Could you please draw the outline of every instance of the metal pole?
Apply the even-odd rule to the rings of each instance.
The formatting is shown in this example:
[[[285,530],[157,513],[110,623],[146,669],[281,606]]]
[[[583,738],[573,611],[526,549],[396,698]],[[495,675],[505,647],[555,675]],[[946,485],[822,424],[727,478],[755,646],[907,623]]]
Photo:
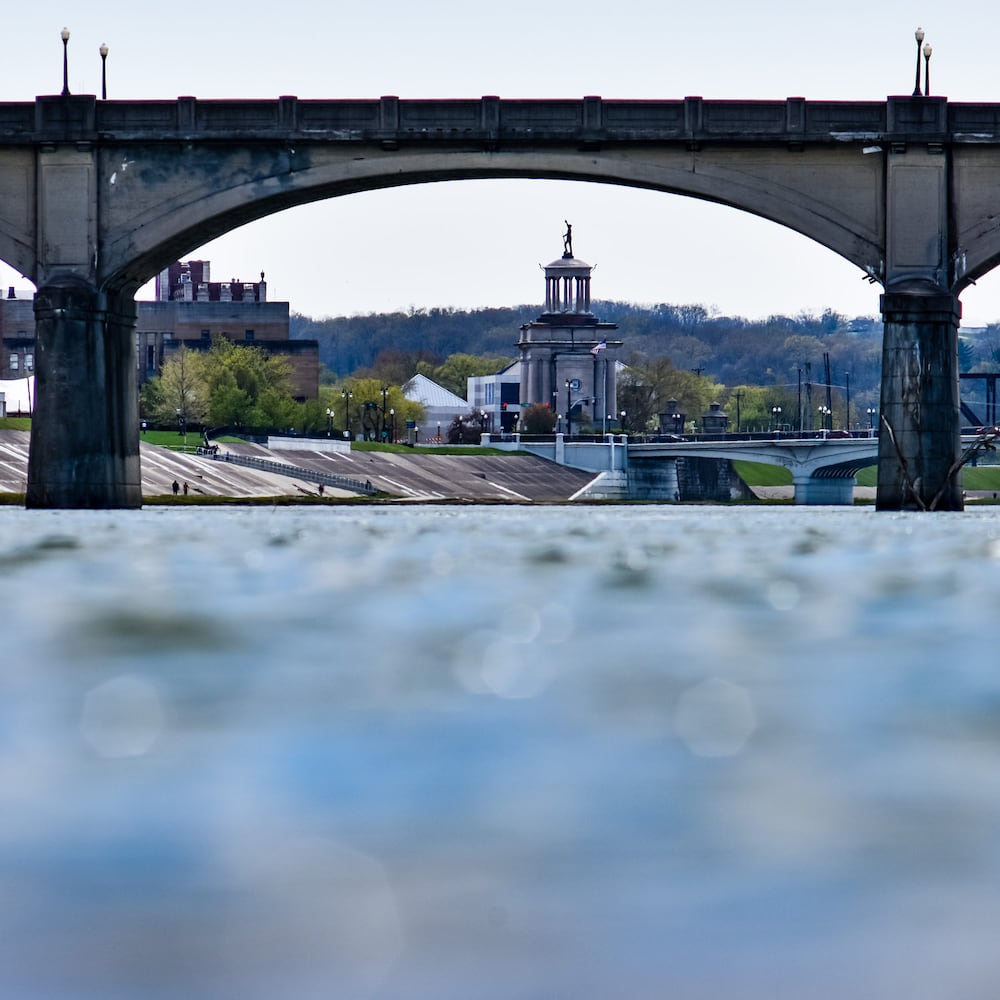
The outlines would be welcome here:
[[[61,37],[63,45],[63,86],[61,96],[70,96],[68,84],[68,41],[70,37],[70,32],[65,26],[61,32]]]

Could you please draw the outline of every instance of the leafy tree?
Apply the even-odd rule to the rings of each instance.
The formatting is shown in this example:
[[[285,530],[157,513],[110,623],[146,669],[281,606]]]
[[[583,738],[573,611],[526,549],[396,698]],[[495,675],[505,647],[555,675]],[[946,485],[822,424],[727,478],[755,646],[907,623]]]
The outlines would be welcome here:
[[[466,415],[454,417],[447,431],[447,441],[451,444],[480,444],[483,425],[479,414],[473,411]]]
[[[419,403],[405,398],[403,387],[388,384],[374,378],[359,378],[346,381],[334,390],[332,398],[335,402],[331,408],[338,414],[337,418],[342,427],[344,418],[337,409],[343,410],[343,397],[340,390],[351,393],[349,424],[352,433],[361,432],[366,440],[388,440],[392,432],[392,421],[395,417],[397,439],[401,436],[408,420],[419,423],[425,419],[425,408]]]
[[[200,358],[208,393],[208,417],[214,425],[287,427],[294,411],[288,404],[294,402],[291,393],[291,366],[287,358],[270,356],[259,347],[233,343],[221,337],[214,341],[210,350]]]
[[[521,429],[528,434],[548,434],[554,431],[556,419],[556,415],[550,407],[542,403],[537,403],[527,407],[523,411],[521,421]]]
[[[712,402],[718,401],[725,393],[725,387],[708,378],[687,370],[678,370],[669,358],[662,357],[649,360],[635,359],[619,379],[618,390],[619,408],[626,411],[625,428],[635,432],[659,430],[659,413],[666,412],[668,402],[676,401],[679,409],[687,415],[688,420],[698,420]]]
[[[182,345],[177,352],[163,364],[160,376],[151,380],[144,385],[141,395],[143,413],[156,423],[169,426],[182,420],[185,425],[203,422],[209,411],[209,392],[201,362],[202,358],[198,352],[190,351]]]

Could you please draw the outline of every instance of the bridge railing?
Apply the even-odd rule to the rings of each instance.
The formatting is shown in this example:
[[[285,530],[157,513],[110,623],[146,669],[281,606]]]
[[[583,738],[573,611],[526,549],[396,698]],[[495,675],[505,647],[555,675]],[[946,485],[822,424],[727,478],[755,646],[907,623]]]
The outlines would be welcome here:
[[[0,143],[40,142],[47,139],[170,140],[189,137],[263,139],[294,135],[303,140],[401,142],[492,140],[614,141],[747,142],[773,141],[793,143],[922,139],[957,142],[1000,142],[1000,104],[950,104],[946,98],[888,97],[884,102],[810,101],[797,97],[773,101],[707,100],[697,97],[667,100],[620,100],[589,96],[579,99],[505,99],[495,96],[465,99],[402,100],[395,96],[350,100],[303,100],[290,95],[271,100],[203,100],[185,96],[172,101],[98,101],[94,95],[40,96],[32,103],[0,103]]]
[[[238,455],[228,452],[220,453],[212,448],[199,448],[198,453],[219,462],[255,469],[293,478],[297,478],[362,494],[371,495],[379,491],[369,483],[342,476],[309,468],[291,465],[251,456]]]

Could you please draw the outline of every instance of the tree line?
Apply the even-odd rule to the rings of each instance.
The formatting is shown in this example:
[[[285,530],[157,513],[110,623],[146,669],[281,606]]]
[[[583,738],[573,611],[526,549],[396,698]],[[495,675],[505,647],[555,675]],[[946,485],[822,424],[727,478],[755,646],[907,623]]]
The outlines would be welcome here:
[[[516,361],[519,327],[537,315],[537,306],[473,310],[439,309],[319,319],[292,314],[291,335],[317,339],[323,367],[319,399],[297,404],[290,394],[288,360],[269,357],[259,348],[218,340],[207,353],[180,350],[142,391],[143,416],[171,427],[180,418],[191,425],[282,428],[305,434],[348,432],[385,440],[409,421],[421,422],[424,409],[404,398],[403,387],[418,372],[464,398],[468,377],[496,373]],[[619,404],[624,428],[633,431],[660,429],[664,412],[685,414],[686,431],[716,402],[728,413],[730,429],[757,430],[847,426],[849,405],[851,428],[866,428],[877,412],[881,363],[881,321],[873,317],[847,317],[831,310],[755,320],[720,315],[704,306],[599,302],[593,311],[601,320],[617,324],[626,367],[619,377]],[[1000,323],[959,341],[962,371],[1000,371]],[[533,413],[530,424],[546,430],[547,416]],[[585,416],[576,429],[588,431]]]
[[[729,412],[731,429],[771,429],[780,409],[782,425],[797,430],[801,408],[803,428],[821,426],[820,406],[831,406],[835,426],[846,426],[848,402],[852,427],[864,427],[868,412],[877,407],[881,366],[881,321],[874,317],[848,317],[831,310],[755,320],[722,315],[702,305],[664,303],[648,306],[606,300],[594,303],[593,312],[601,321],[617,323],[626,370],[619,379],[619,402],[627,430],[653,430],[669,401],[696,422],[714,401]],[[520,326],[539,315],[537,305],[475,310],[435,309],[318,319],[292,314],[291,336],[315,339],[330,383],[359,374],[400,384],[419,371],[464,398],[467,376],[495,373],[519,358],[516,346]],[[828,403],[827,358],[830,365]]]

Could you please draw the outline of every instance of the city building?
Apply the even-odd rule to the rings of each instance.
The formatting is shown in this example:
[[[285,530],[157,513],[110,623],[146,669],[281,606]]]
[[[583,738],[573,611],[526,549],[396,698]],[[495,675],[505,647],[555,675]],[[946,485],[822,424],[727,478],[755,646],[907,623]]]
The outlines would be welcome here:
[[[617,357],[623,342],[610,338],[617,329],[616,324],[600,322],[591,311],[591,275],[593,267],[573,255],[571,227],[567,226],[562,257],[545,266],[545,311],[536,319],[522,326],[517,346],[520,352],[520,406],[542,404],[554,408],[558,418],[557,429],[572,433],[585,428],[604,429],[617,413]]]
[[[271,356],[287,357],[291,367],[292,395],[300,401],[318,398],[319,376],[318,341],[289,339],[289,302],[269,302],[263,272],[257,282],[245,282],[235,278],[221,282],[211,282],[209,261],[176,262],[156,276],[154,301],[137,301],[136,347],[138,385],[160,374],[163,365],[182,345],[191,350],[208,350],[214,338],[223,337],[234,343],[252,344]],[[12,286],[0,303],[0,379],[18,379],[34,373],[35,364],[35,324],[32,292],[16,293]]]
[[[0,370],[0,380],[22,379],[33,374],[35,366],[35,325],[32,292],[22,292],[19,298],[12,285],[4,298],[0,300]]]
[[[403,393],[408,400],[419,403],[424,407],[425,413],[424,424],[419,434],[419,440],[426,442],[436,439],[442,440],[447,438],[448,429],[456,417],[464,417],[470,413],[470,407],[467,401],[436,383],[423,374],[416,374],[402,387]],[[403,440],[403,434],[398,430],[398,437]]]
[[[183,346],[188,350],[207,351],[215,338],[222,337],[234,343],[253,345],[269,355],[288,358],[291,368],[292,395],[299,401],[318,398],[319,374],[318,342],[314,340],[291,340],[289,334],[289,302],[268,302],[264,271],[257,282],[245,282],[235,278],[221,282],[211,282],[209,261],[186,261],[173,264],[158,275],[155,282],[155,301],[139,301],[136,336],[139,385],[160,374],[164,363]]]
[[[499,430],[506,433],[514,432],[520,415],[521,361],[516,361],[494,375],[468,377],[467,382],[467,395],[469,403],[466,412],[473,412],[481,416],[485,430],[492,432]]]

